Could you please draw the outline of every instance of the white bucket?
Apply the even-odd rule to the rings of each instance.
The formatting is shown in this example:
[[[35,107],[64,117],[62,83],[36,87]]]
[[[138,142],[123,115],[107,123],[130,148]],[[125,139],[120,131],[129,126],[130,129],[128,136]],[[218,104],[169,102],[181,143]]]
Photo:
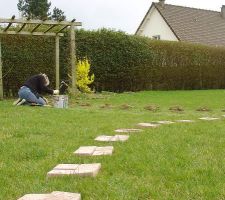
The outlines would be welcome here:
[[[57,108],[68,108],[68,96],[66,95],[54,95],[53,98],[54,107]]]

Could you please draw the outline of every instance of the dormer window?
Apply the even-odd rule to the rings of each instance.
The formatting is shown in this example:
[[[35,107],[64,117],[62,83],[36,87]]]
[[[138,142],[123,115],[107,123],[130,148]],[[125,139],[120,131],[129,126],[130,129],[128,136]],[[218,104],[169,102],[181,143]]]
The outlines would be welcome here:
[[[153,39],[156,40],[160,40],[160,35],[156,35],[152,36]]]

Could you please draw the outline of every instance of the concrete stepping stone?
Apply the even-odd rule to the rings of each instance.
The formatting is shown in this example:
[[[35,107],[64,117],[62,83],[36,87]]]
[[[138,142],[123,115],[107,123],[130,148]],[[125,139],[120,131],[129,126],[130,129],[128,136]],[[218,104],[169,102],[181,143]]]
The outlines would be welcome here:
[[[56,197],[61,199],[62,200],[81,200],[81,195],[77,193],[62,192],[58,191],[55,191],[51,193],[52,195],[56,196]]]
[[[115,131],[115,132],[120,133],[134,133],[144,131],[141,129],[118,129],[116,130]]]
[[[27,194],[17,200],[60,200],[60,199],[51,194]]]
[[[198,119],[203,120],[209,121],[218,120],[219,118],[205,117],[203,117]]]
[[[114,149],[113,146],[98,147],[96,146],[85,146],[81,147],[73,153],[76,155],[85,156],[95,156],[108,155],[112,155]]]
[[[51,177],[66,176],[79,176],[84,177],[88,176],[93,177],[97,176],[101,168],[101,164],[99,163],[96,163],[92,164],[61,164],[57,165],[54,169],[47,173],[47,177]]]
[[[158,121],[155,123],[168,125],[170,124],[174,124],[176,122],[168,121]]]
[[[176,122],[188,123],[192,123],[196,121],[192,120],[176,120]]]
[[[108,142],[114,142],[118,141],[123,142],[127,141],[129,139],[129,135],[120,135],[110,136],[102,135],[97,137],[96,136],[95,141]]]
[[[81,200],[81,195],[76,193],[72,193],[64,192],[55,191],[50,194],[28,194],[18,199],[19,200]]]
[[[156,128],[160,126],[160,124],[146,123],[140,123],[137,125],[145,128]]]

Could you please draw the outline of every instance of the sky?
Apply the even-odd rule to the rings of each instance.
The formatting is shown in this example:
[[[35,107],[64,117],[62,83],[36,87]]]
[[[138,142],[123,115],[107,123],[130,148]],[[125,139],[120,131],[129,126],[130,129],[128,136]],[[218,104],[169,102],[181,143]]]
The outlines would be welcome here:
[[[153,1],[152,0],[49,0],[52,4],[52,8],[57,7],[64,11],[68,21],[74,19],[83,23],[83,29],[91,29],[108,28],[116,30],[121,30],[130,34],[134,34]],[[222,5],[225,5],[225,0],[166,0],[166,3],[176,5],[192,7],[211,10],[220,11]],[[18,0],[1,0],[0,14],[0,18],[9,18],[13,15],[19,16],[18,12],[17,7]],[[153,2],[159,2],[156,0]]]

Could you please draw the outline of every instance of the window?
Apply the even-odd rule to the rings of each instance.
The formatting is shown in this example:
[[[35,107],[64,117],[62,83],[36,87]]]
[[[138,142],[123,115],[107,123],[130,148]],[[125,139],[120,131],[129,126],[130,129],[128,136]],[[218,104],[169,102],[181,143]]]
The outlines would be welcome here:
[[[156,40],[160,40],[160,35],[156,35],[152,36],[153,39]]]

